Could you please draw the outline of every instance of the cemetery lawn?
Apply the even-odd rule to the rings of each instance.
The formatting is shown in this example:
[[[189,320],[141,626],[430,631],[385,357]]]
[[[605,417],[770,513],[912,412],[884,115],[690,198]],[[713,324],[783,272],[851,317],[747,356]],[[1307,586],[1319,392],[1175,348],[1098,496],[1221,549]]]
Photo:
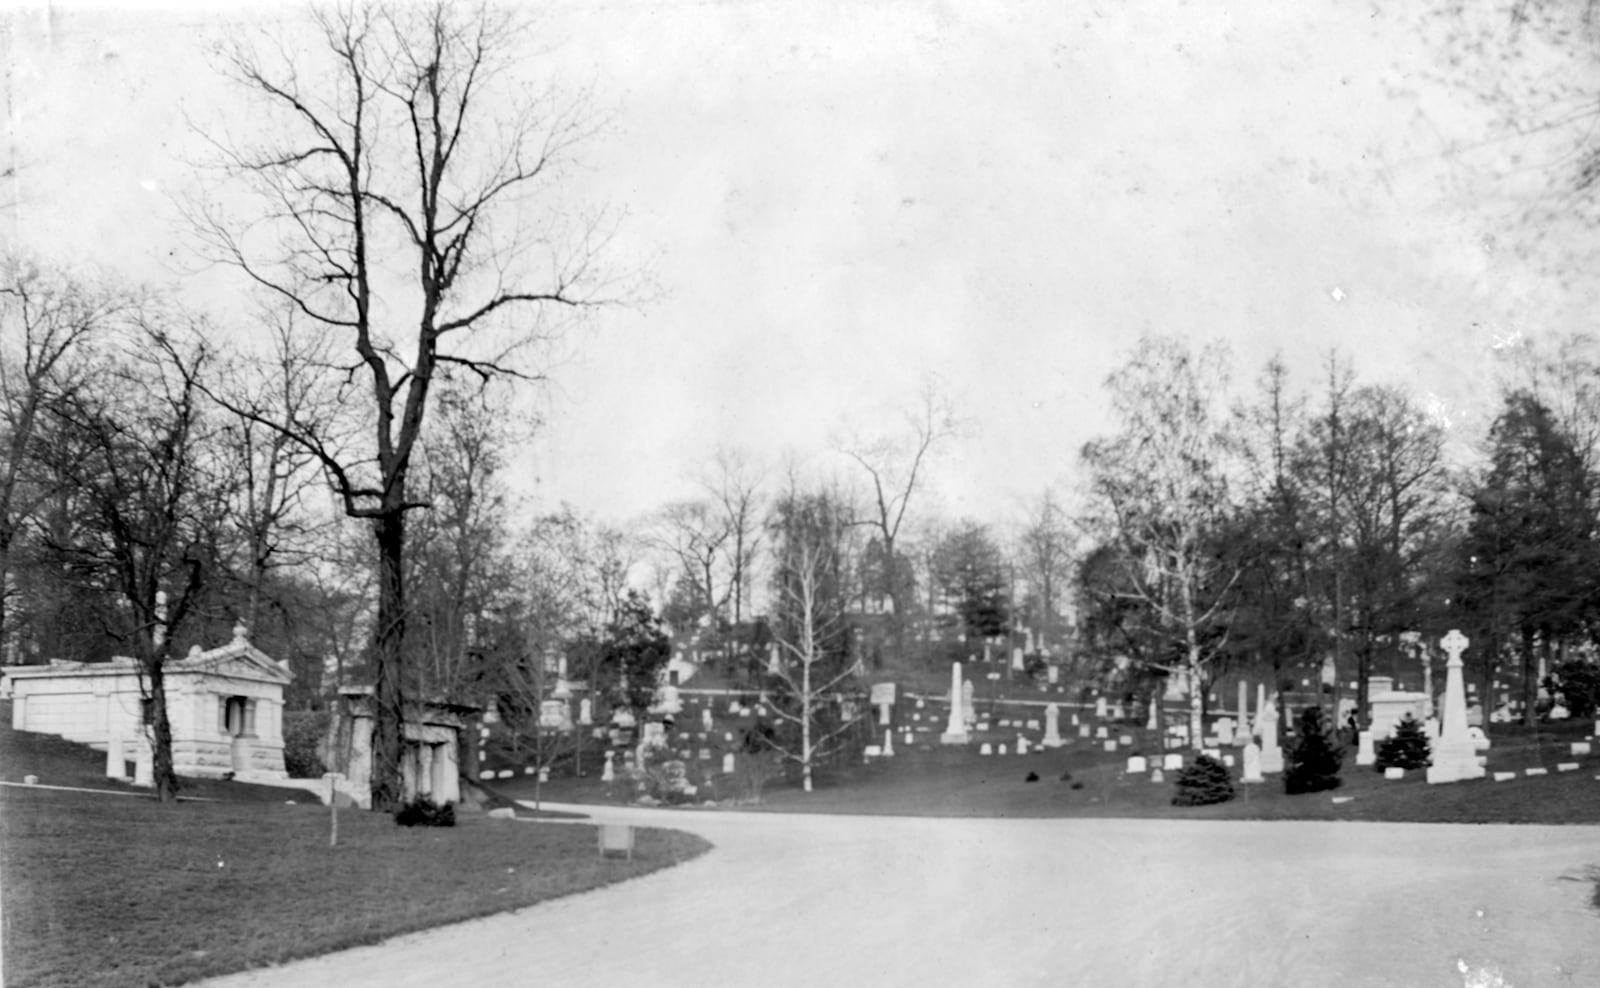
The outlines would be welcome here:
[[[107,795],[15,786],[0,786],[0,894],[3,898],[3,950],[7,986],[169,985],[333,951],[615,883],[696,857],[710,848],[702,839],[676,831],[640,830],[633,859],[599,858],[594,828],[463,815],[456,828],[401,828],[385,815],[345,809],[339,813],[339,845],[329,848],[329,810],[304,793],[232,783],[196,783],[184,792],[217,800],[162,805],[147,795]],[[0,778],[12,782],[31,772],[45,783],[126,790],[97,776],[103,755],[55,738],[0,729]]]
[[[1423,772],[1408,772],[1406,779],[1391,781],[1370,767],[1355,766],[1353,750],[1346,753],[1338,790],[1288,797],[1278,775],[1249,787],[1237,783],[1234,801],[1206,807],[1173,807],[1173,772],[1161,784],[1124,773],[1128,748],[1114,755],[1083,742],[1024,756],[989,756],[937,747],[898,749],[895,758],[818,772],[815,791],[807,794],[792,784],[768,784],[759,805],[734,805],[741,810],[952,817],[1110,817],[1212,820],[1331,820],[1438,823],[1600,824],[1600,756],[1570,756],[1571,742],[1586,739],[1588,723],[1568,722],[1536,730],[1496,724],[1487,771],[1517,771],[1517,779],[1496,783],[1489,779],[1441,785],[1427,785]],[[542,797],[553,802],[625,802],[630,796],[625,782],[604,786],[592,779],[555,779],[543,787]],[[713,786],[720,806],[739,802],[728,781]],[[500,784],[506,795],[531,798],[518,782]],[[1528,767],[1548,769],[1548,775],[1527,777],[1520,774]],[[1559,763],[1580,763],[1576,771],[1558,772]]]

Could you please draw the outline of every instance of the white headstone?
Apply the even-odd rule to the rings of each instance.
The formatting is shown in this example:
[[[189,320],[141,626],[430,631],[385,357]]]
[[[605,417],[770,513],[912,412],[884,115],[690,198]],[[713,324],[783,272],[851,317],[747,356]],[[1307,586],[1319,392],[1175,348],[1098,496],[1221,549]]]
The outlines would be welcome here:
[[[1013,648],[1012,655],[1011,667],[1013,671],[1023,671],[1025,670],[1023,649],[1019,646]]]
[[[714,727],[712,710],[708,707],[702,709],[701,714],[701,719],[703,731],[708,732],[712,731]]]
[[[1119,747],[1116,741],[1108,739],[1103,742],[1103,747],[1106,752],[1113,752],[1117,751]]]
[[[1029,742],[1026,736],[1019,736],[1016,746],[1017,754],[1022,755],[1028,754],[1029,748]]]
[[[979,751],[979,754],[983,756],[991,755],[993,750],[991,744],[987,742],[981,744]]]
[[[1047,681],[1049,685],[1057,685],[1059,682],[1059,667],[1054,664],[1047,666]]]
[[[1078,727],[1078,735],[1082,738],[1089,738],[1091,735],[1091,728],[1085,724],[1080,724]]]
[[[1400,780],[1404,778],[1405,774],[1404,768],[1396,766],[1390,766],[1385,769],[1384,774],[1385,779],[1390,780]]]
[[[605,752],[605,757],[601,780],[603,782],[611,782],[615,780],[614,752],[609,750]]]
[[[1127,774],[1142,774],[1148,770],[1148,764],[1146,759],[1141,756],[1132,756],[1128,758],[1126,770]]]
[[[1098,739],[1105,739],[1109,737],[1108,727],[1100,726],[1095,729],[1095,737]]]
[[[1264,781],[1261,763],[1261,748],[1252,741],[1246,744],[1242,750],[1243,766],[1242,782],[1247,783],[1260,783]]]
[[[1183,769],[1183,755],[1180,753],[1168,753],[1163,756],[1162,768],[1167,771],[1177,771]]]
[[[894,749],[892,737],[892,730],[886,728],[884,734],[883,753],[884,757],[892,757],[894,754]]]
[[[722,763],[722,774],[733,774],[736,769],[736,755],[732,752],[727,752],[723,754]]]
[[[1098,719],[1104,720],[1108,715],[1108,704],[1105,697],[1101,696],[1096,699],[1094,716]]]

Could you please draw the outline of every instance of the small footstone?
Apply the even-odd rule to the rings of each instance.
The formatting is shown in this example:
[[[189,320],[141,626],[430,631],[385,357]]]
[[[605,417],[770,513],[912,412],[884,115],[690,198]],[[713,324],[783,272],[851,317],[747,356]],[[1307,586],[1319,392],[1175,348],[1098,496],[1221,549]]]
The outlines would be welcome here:
[[[1540,767],[1536,768],[1529,768],[1525,769],[1525,776],[1543,776],[1548,774],[1547,769]]]
[[[1405,775],[1405,769],[1400,767],[1389,767],[1385,769],[1384,776],[1386,780],[1396,780],[1403,779]]]
[[[1559,763],[1557,766],[1557,770],[1561,772],[1573,771],[1580,768],[1580,764],[1575,762],[1570,762],[1568,763]]]
[[[1352,796],[1334,796],[1332,799],[1332,803],[1337,804],[1341,804],[1353,801],[1354,797]]]
[[[1516,772],[1495,772],[1493,775],[1493,781],[1498,782],[1508,781],[1517,777]]]

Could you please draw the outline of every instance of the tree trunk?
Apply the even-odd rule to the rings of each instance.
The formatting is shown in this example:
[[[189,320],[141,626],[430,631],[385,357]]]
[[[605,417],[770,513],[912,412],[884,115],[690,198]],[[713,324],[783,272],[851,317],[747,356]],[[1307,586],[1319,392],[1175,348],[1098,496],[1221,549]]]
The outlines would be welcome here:
[[[373,810],[388,812],[398,807],[404,798],[401,765],[403,754],[403,697],[402,692],[403,644],[406,621],[403,576],[405,517],[402,510],[393,510],[374,519],[374,529],[379,551],[379,603],[373,646],[374,696],[374,729],[372,745],[371,797]]]
[[[175,802],[177,798],[177,785],[172,756],[172,732],[167,710],[163,662],[158,655],[149,661],[146,668],[150,691],[153,779],[158,799],[162,802]]]

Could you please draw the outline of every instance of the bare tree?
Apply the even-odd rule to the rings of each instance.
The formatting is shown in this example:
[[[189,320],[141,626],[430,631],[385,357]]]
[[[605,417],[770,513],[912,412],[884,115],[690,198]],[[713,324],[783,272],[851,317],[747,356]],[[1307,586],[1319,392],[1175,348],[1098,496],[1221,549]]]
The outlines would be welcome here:
[[[225,481],[204,453],[212,443],[197,378],[208,356],[203,346],[185,346],[152,319],[144,322],[136,338],[101,359],[94,370],[101,386],[55,397],[47,406],[50,420],[49,466],[70,491],[77,518],[70,540],[49,546],[62,566],[86,587],[115,605],[101,612],[107,633],[134,652],[153,750],[154,780],[160,800],[176,799],[177,781],[173,768],[164,671],[184,622],[196,614],[224,515]]]
[[[1071,578],[1073,535],[1066,516],[1057,503],[1053,491],[1046,489],[1032,507],[1019,539],[1020,554],[1035,610],[1033,620],[1037,622],[1038,640],[1043,650],[1056,641],[1056,622],[1060,612],[1060,602]]]
[[[672,502],[658,513],[650,538],[653,545],[668,555],[679,570],[681,577],[690,581],[700,604],[698,611],[715,626],[719,624],[731,593],[731,578],[727,586],[723,585],[726,557],[725,547],[734,541],[735,533],[727,517],[714,502],[702,498]]]
[[[311,537],[321,528],[317,507],[309,502],[312,492],[321,487],[320,464],[310,451],[291,437],[296,422],[325,421],[334,417],[331,392],[317,368],[326,364],[328,340],[294,332],[295,310],[285,310],[271,327],[272,354],[263,364],[241,363],[209,390],[224,396],[225,405],[249,410],[221,427],[219,452],[230,458],[230,467],[239,480],[231,509],[240,532],[238,564],[247,591],[243,619],[248,627],[259,630],[272,571],[309,561]]]
[[[766,742],[800,767],[804,791],[812,791],[814,768],[856,724],[843,714],[834,692],[857,675],[857,664],[849,658],[848,630],[843,622],[849,565],[846,549],[852,514],[842,499],[827,491],[802,492],[792,485],[776,509],[772,523],[775,558],[774,590],[778,662],[767,670],[778,694],[773,708],[780,722],[791,730],[765,736]]]
[[[933,380],[924,383],[916,410],[907,416],[906,433],[851,444],[843,451],[865,471],[871,483],[870,504],[864,524],[874,529],[885,565],[879,567],[882,583],[881,594],[889,599],[896,655],[903,658],[904,619],[910,602],[906,599],[904,581],[896,578],[903,570],[896,562],[897,542],[911,497],[923,478],[923,469],[935,444],[956,434],[956,422],[952,406]]]
[[[722,542],[721,551],[728,582],[728,593],[732,606],[731,620],[736,625],[742,622],[748,605],[752,583],[752,569],[760,544],[761,476],[741,451],[719,448],[714,457],[711,474],[701,480],[701,485],[707,492],[721,516],[726,537]]]
[[[49,494],[49,487],[32,469],[41,416],[47,403],[74,392],[81,381],[82,358],[90,343],[130,309],[133,297],[122,291],[94,285],[14,256],[0,268],[0,436],[6,454],[0,464],[0,657],[4,657],[12,630],[8,621],[8,605],[13,593],[13,548],[22,526]]]
[[[1112,438],[1090,442],[1083,451],[1102,530],[1131,563],[1117,592],[1150,608],[1171,643],[1177,666],[1189,683],[1189,739],[1197,749],[1203,744],[1204,673],[1226,643],[1226,625],[1216,620],[1225,612],[1237,573],[1224,571],[1225,564],[1213,553],[1210,538],[1227,505],[1224,426],[1217,404],[1228,380],[1225,352],[1210,346],[1196,356],[1181,342],[1167,338],[1144,338],[1128,362],[1106,380],[1112,405],[1121,421],[1121,431]]]
[[[239,197],[210,194],[191,214],[210,256],[243,272],[252,283],[300,312],[308,330],[339,341],[322,373],[333,378],[339,402],[365,425],[359,444],[335,422],[296,419],[281,431],[317,458],[349,515],[370,520],[378,558],[378,603],[372,654],[376,680],[373,807],[391,809],[401,797],[402,666],[406,628],[405,566],[407,514],[422,505],[411,489],[411,471],[437,377],[451,367],[487,379],[538,379],[532,351],[556,332],[556,315],[596,304],[604,291],[590,265],[601,239],[594,223],[570,236],[555,209],[538,207],[571,150],[593,130],[579,100],[565,105],[554,91],[534,92],[519,74],[530,64],[517,44],[527,34],[504,9],[437,1],[418,5],[345,4],[311,11],[322,60],[283,37],[227,45],[219,54],[225,71],[259,103],[247,137],[214,136],[225,175],[255,199],[240,217],[223,207]]]

